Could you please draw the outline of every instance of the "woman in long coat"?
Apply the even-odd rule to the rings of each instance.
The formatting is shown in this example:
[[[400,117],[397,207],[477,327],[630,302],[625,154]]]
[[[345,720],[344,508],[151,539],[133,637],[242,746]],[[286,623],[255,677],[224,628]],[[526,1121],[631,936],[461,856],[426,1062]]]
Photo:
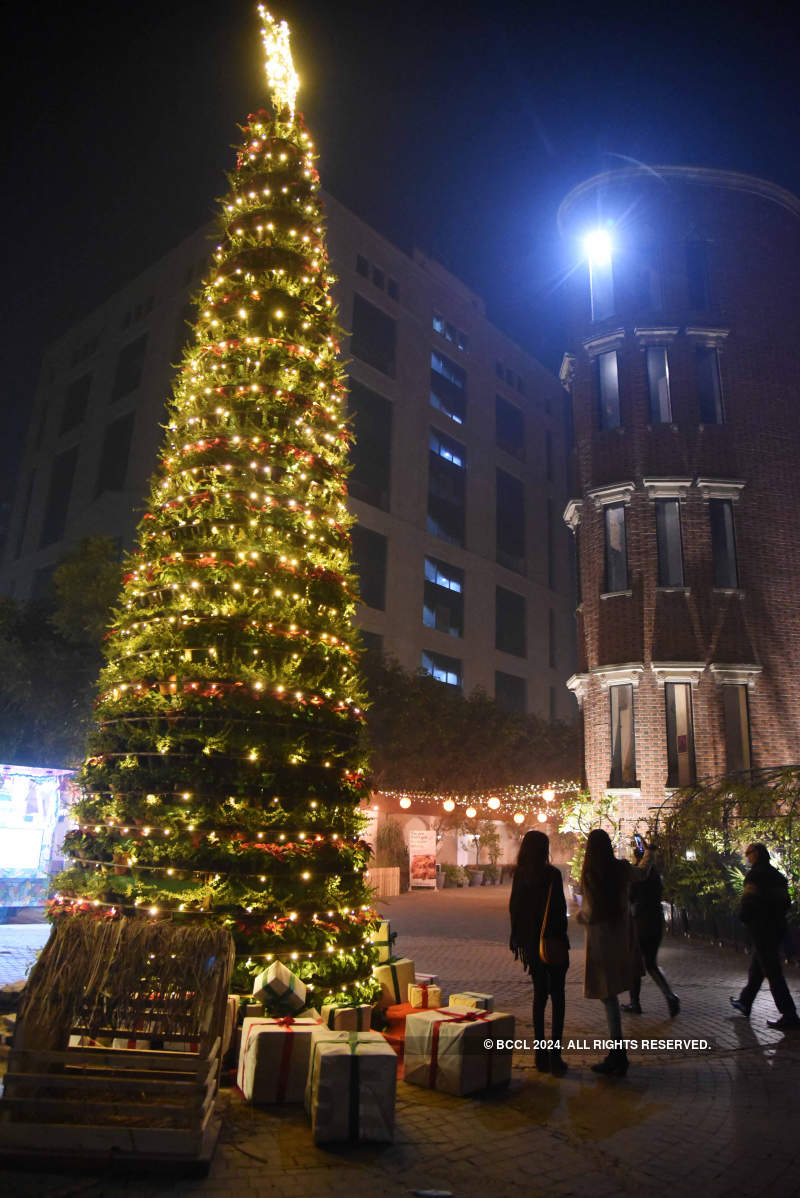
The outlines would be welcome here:
[[[510,946],[531,975],[533,986],[533,1016],[534,1036],[541,1046],[534,1051],[537,1070],[560,1076],[567,1070],[561,1051],[565,1013],[565,977],[569,965],[566,906],[561,872],[549,862],[549,839],[543,832],[533,830],[526,833],[520,848],[510,898],[511,933]],[[563,964],[547,964],[541,960],[539,951],[540,939],[545,912],[547,912],[545,936],[563,942]],[[548,996],[551,1002],[552,1026],[552,1047],[548,1049],[545,1037],[545,1013]]]
[[[631,988],[636,977],[641,976],[641,963],[629,902],[630,885],[650,869],[650,853],[646,853],[639,867],[615,858],[610,838],[603,829],[595,829],[589,833],[581,878],[583,904],[578,919],[586,927],[584,997],[602,1000],[605,1008],[610,1039],[620,1044],[610,1050],[605,1060],[591,1067],[597,1073],[624,1076],[628,1068],[628,1057],[622,1042],[621,1016],[618,995]]]

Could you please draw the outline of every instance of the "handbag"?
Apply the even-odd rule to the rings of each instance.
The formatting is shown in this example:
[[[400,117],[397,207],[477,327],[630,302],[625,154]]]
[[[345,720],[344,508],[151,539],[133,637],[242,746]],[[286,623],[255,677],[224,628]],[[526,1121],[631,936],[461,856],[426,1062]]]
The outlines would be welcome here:
[[[551,880],[549,888],[546,906],[541,928],[539,944],[539,956],[542,962],[553,967],[562,967],[568,965],[568,945],[564,939],[545,936],[546,929],[549,912],[553,884]]]

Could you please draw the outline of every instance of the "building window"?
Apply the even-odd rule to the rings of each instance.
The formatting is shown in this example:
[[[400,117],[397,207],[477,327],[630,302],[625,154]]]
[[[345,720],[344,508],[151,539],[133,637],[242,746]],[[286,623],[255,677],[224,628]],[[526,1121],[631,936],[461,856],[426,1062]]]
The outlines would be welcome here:
[[[589,265],[591,308],[591,319],[596,322],[604,319],[614,314],[615,308],[613,271],[610,253],[607,257],[598,255],[591,258]]]
[[[146,351],[147,337],[146,333],[125,346],[120,352],[117,361],[111,396],[113,402],[129,394],[138,388],[141,381]]]
[[[722,424],[724,419],[721,379],[718,348],[709,346],[697,346],[696,351],[696,371],[700,417],[700,421],[705,424]]]
[[[63,535],[66,523],[73,483],[78,457],[78,447],[74,446],[55,457],[53,462],[39,547],[43,548],[60,540]]]
[[[620,410],[618,364],[618,355],[616,351],[608,351],[597,356],[597,379],[599,403],[599,423],[601,429],[608,429],[620,427]]]
[[[525,439],[524,417],[522,411],[497,394],[495,402],[496,445],[506,452],[520,459],[524,459]]]
[[[549,589],[554,590],[556,586],[556,541],[557,531],[561,533],[562,525],[552,499],[548,498],[547,504],[547,581]]]
[[[632,289],[635,308],[650,311],[659,311],[663,305],[662,271],[658,247],[651,245],[638,248],[633,271]]]
[[[426,627],[434,628],[449,635],[459,637],[463,636],[464,622],[464,575],[462,571],[437,559],[426,557],[424,565],[424,587],[423,622]]]
[[[385,276],[383,270],[373,264],[372,271],[372,281],[375,286],[383,290],[385,285]]]
[[[709,292],[706,245],[702,241],[693,240],[686,243],[687,296],[689,309],[696,311],[705,311],[709,305]]]
[[[465,418],[466,404],[466,375],[462,368],[442,355],[432,350],[431,357],[430,402],[433,407],[440,411],[455,423],[462,424]]]
[[[662,587],[684,587],[680,507],[679,500],[656,500],[655,505],[658,559],[658,585]]]
[[[691,683],[665,683],[668,769],[667,786],[680,787],[694,783],[696,777],[693,726]]]
[[[527,710],[527,684],[525,678],[499,671],[495,671],[495,701],[502,710],[512,714],[525,715]]]
[[[499,469],[496,472],[496,560],[500,564],[519,573],[525,573],[525,507],[524,486],[523,481]]]
[[[24,542],[31,502],[36,476],[35,469],[30,475],[26,492],[26,496],[18,532],[14,555],[15,559],[19,558],[21,554]]]
[[[387,538],[380,534],[362,525],[355,525],[351,531],[353,567],[359,579],[359,595],[363,604],[378,610],[385,610],[385,602],[387,563]]]
[[[430,651],[422,650],[422,669],[434,677],[438,681],[460,688],[462,684],[462,665],[461,660]]]
[[[721,687],[723,703],[727,768],[730,773],[737,773],[751,770],[751,752],[748,689],[746,685],[732,685],[728,684]]]
[[[399,301],[399,296],[398,285],[395,279],[389,277],[387,281],[387,292],[390,298],[395,301]]]
[[[551,668],[556,668],[557,662],[556,630],[556,616],[553,609],[549,609],[548,616],[548,666]]]
[[[626,532],[626,508],[624,503],[604,506],[605,538],[605,565],[606,569],[605,588],[607,593],[626,591],[628,587],[628,574]]]
[[[497,650],[521,657],[526,657],[526,606],[524,596],[498,586],[496,592],[495,646]]]
[[[611,768],[609,786],[615,788],[636,786],[635,737],[634,731],[633,688],[632,684],[622,684],[609,686],[610,719],[611,725]]]
[[[392,405],[390,401],[351,378],[349,382],[349,405],[355,439],[351,451],[352,470],[348,480],[348,491],[354,498],[388,511],[390,506],[391,442],[392,436]]]
[[[433,327],[434,331],[455,345],[459,349],[463,351],[468,351],[469,347],[469,338],[467,334],[450,323],[445,320],[441,315],[434,313],[433,318]]]
[[[431,427],[429,439],[428,531],[452,543],[463,545],[465,531],[466,451],[463,446]]]
[[[95,498],[107,491],[120,491],[124,489],[135,417],[135,413],[130,413],[106,426],[98,469],[95,491]]]
[[[737,589],[739,585],[738,568],[734,526],[733,505],[730,500],[712,499],[708,501],[711,534],[714,577],[714,587],[720,589]]]
[[[357,293],[354,297],[352,331],[350,349],[353,354],[372,367],[391,377],[395,375],[396,329],[396,321]]]
[[[91,374],[86,374],[75,380],[68,386],[65,393],[59,432],[62,434],[82,423],[85,417],[91,385]]]
[[[356,260],[356,270],[358,274],[365,278],[369,278],[369,262],[363,255],[357,255]]]
[[[651,424],[671,423],[672,419],[669,380],[668,352],[666,346],[649,346],[646,350],[646,360],[649,396],[649,416]]]

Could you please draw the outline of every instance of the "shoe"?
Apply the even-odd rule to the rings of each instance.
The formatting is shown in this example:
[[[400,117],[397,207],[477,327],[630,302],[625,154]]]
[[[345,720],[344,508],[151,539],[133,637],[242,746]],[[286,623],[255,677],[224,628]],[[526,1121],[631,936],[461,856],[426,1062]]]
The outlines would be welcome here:
[[[668,1004],[669,1014],[673,1018],[679,1014],[681,1005],[678,997],[674,994],[669,996],[667,1000]]]
[[[550,1071],[554,1077],[563,1077],[569,1068],[558,1050],[553,1050],[550,1054]]]
[[[628,1070],[629,1062],[626,1052],[623,1050],[615,1050],[610,1052],[603,1061],[591,1066],[592,1071],[598,1074],[606,1076],[625,1076]]]
[[[789,1030],[796,1030],[800,1029],[800,1017],[791,1017],[785,1015],[776,1020],[767,1020],[767,1026],[771,1028],[784,1031]]]
[[[749,1018],[750,1012],[749,1008],[739,999],[731,997],[729,1000],[732,1007],[747,1018]]]
[[[627,1004],[621,1004],[620,1009],[622,1012],[636,1014],[642,1014],[642,1010],[641,1005],[637,1002],[632,1002]]]
[[[550,1054],[548,1050],[536,1050],[535,1055],[535,1068],[540,1072],[545,1073],[550,1072]]]

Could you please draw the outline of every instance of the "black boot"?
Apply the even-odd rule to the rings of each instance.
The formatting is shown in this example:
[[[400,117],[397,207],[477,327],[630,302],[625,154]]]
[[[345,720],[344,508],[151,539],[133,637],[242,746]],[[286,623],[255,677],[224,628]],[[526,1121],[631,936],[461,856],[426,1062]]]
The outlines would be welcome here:
[[[546,1049],[537,1049],[535,1052],[535,1066],[537,1071],[545,1073],[550,1072],[551,1064],[551,1053]]]
[[[559,1049],[553,1049],[550,1053],[550,1071],[554,1077],[561,1077],[566,1073],[568,1066],[562,1057]]]
[[[607,1076],[623,1076],[627,1073],[629,1062],[625,1049],[617,1049],[611,1051],[603,1061],[591,1066],[592,1071],[599,1074]]]

